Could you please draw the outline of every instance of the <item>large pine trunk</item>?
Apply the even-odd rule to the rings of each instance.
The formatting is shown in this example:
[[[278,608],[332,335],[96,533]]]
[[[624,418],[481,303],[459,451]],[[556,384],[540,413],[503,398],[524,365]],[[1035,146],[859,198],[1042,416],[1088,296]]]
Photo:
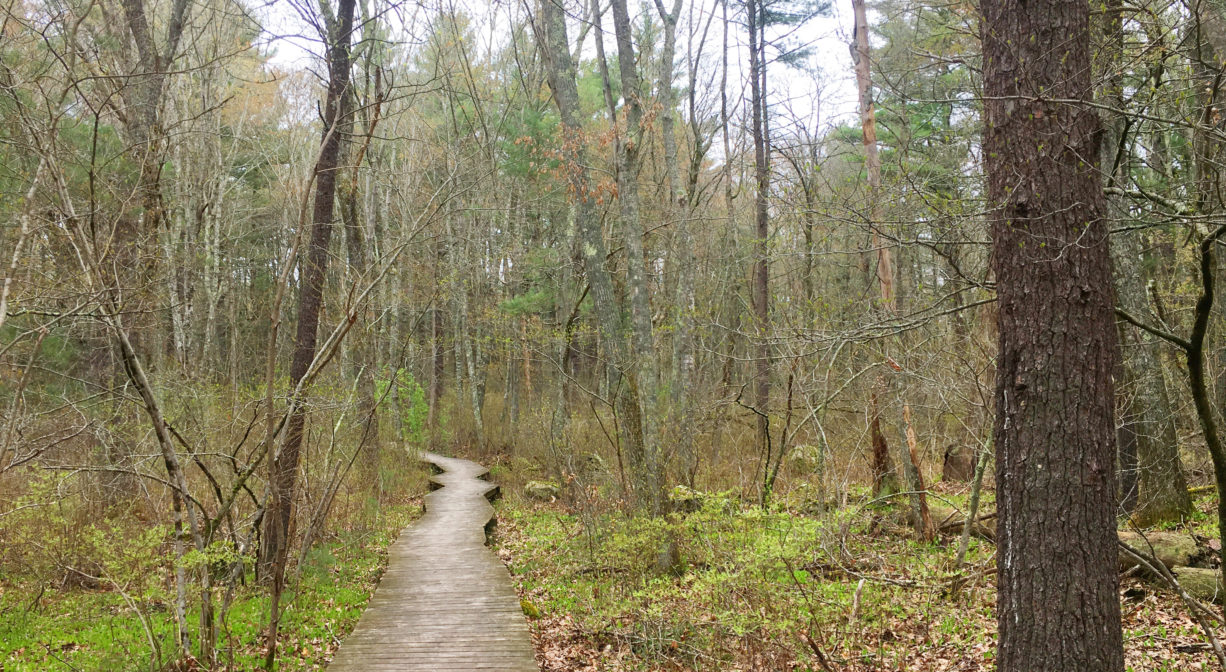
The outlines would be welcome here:
[[[985,115],[984,155],[992,213],[993,263],[997,279],[999,344],[994,437],[997,450],[999,671],[1030,672],[1036,670],[1123,671],[1115,521],[1115,437],[1112,375],[1118,356],[1104,198],[1099,173],[1100,123],[1091,106],[1075,102],[1091,100],[1089,6],[1084,0],[983,0],[983,26]]]

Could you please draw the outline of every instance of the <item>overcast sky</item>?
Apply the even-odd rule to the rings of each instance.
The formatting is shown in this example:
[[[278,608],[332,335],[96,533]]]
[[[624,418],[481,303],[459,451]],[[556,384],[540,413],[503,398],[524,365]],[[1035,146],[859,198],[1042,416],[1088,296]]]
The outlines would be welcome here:
[[[775,127],[786,126],[786,119],[796,118],[812,132],[826,129],[834,122],[845,121],[856,113],[856,95],[848,44],[853,23],[850,0],[833,3],[828,16],[818,17],[791,35],[793,41],[812,42],[814,49],[810,64],[817,77],[780,64],[773,64],[769,71],[771,105],[775,112]],[[474,21],[474,33],[480,43],[472,46],[477,54],[496,50],[507,35],[506,27],[523,16],[523,0],[501,0],[491,3],[474,0],[425,0],[400,4],[386,14],[396,39],[407,43],[418,42],[426,32],[425,25],[441,3],[453,3],[464,10]],[[271,0],[255,12],[263,24],[265,48],[273,52],[272,61],[284,69],[318,68],[318,55],[323,51],[315,31],[303,17],[302,6],[313,7],[316,0]],[[718,68],[722,35],[718,15],[710,29],[702,63],[713,72]],[[683,84],[687,76],[685,62],[691,8],[684,8],[678,31],[678,85]],[[746,65],[734,61],[729,77],[729,99],[748,98],[739,91]],[[710,12],[720,11],[716,0],[698,0],[692,9],[694,23],[705,21]],[[746,37],[742,26],[733,26],[729,36],[730,48],[744,57]],[[654,4],[643,0],[630,0],[632,12],[642,13],[649,10],[656,19]],[[605,14],[606,51],[614,50],[611,18]],[[590,34],[585,42],[585,54],[594,55],[593,41]],[[570,30],[572,41],[578,34],[577,23]]]

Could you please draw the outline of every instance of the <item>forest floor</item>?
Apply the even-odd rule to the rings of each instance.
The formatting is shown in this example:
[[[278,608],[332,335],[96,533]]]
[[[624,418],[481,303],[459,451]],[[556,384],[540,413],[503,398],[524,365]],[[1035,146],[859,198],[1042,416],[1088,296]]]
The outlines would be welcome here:
[[[766,511],[725,493],[706,495],[699,510],[656,522],[555,503],[532,502],[513,494],[501,505],[496,547],[516,581],[530,619],[543,672],[715,671],[732,672],[795,670],[831,672],[901,671],[970,672],[994,670],[995,618],[994,545],[972,538],[964,570],[953,567],[958,538],[949,536],[931,544],[919,543],[909,529],[891,522],[888,510],[855,505],[818,515],[806,510],[803,496],[780,496]],[[1121,594],[1127,666],[1131,672],[1167,672],[1216,669],[1216,663],[1202,633],[1175,595],[1137,579],[1123,579]],[[657,573],[652,561],[670,538],[676,545],[682,562],[672,573]],[[1198,501],[1197,535],[1216,528],[1213,497]],[[942,496],[961,504],[966,493],[947,489]]]
[[[571,504],[534,502],[520,495],[528,472],[493,463],[493,479],[504,485],[494,546],[516,580],[543,672],[872,671],[973,672],[994,670],[995,620],[994,545],[972,538],[964,568],[955,567],[956,536],[925,544],[896,520],[896,509],[867,505],[865,493],[851,490],[842,506],[815,510],[813,490],[800,487],[779,494],[767,509],[745,502],[738,492],[699,493],[693,511],[655,520],[627,516],[607,494]],[[95,522],[70,534],[54,508],[22,509],[3,520],[0,541],[10,554],[0,574],[0,672],[69,671],[98,672],[146,668],[153,655],[150,639],[166,648],[172,634],[165,529],[121,520]],[[362,515],[339,516],[331,531],[304,560],[283,618],[280,669],[294,672],[324,669],[343,637],[353,628],[385,567],[388,546],[420,512],[420,499],[401,499],[361,524]],[[1172,593],[1129,577],[1122,582],[1121,599],[1128,670],[1136,672],[1171,672],[1217,668],[1201,631]],[[237,588],[220,633],[221,671],[253,670],[263,651],[260,637],[267,618],[266,591],[250,582]],[[1200,497],[1189,531],[1204,541],[1216,536],[1215,495]],[[671,544],[680,560],[669,573],[655,571],[656,557]],[[940,497],[959,507],[965,506],[965,487],[936,485]],[[69,566],[88,569],[96,578],[86,583],[64,569]],[[994,508],[990,491],[983,510]]]
[[[152,558],[157,565],[170,555],[154,547],[164,542],[163,530],[155,530],[145,546],[130,542],[99,555],[107,559],[96,566],[105,579],[87,584],[49,588],[46,580],[27,575],[0,575],[0,672],[44,672],[54,670],[90,672],[143,669],[205,669],[188,660],[166,668],[149,662],[157,658],[150,641],[169,651],[174,629],[170,613],[171,587],[163,583],[166,568],[141,566],[142,558]],[[390,504],[371,523],[337,531],[314,546],[301,565],[301,574],[288,590],[281,622],[279,669],[288,672],[324,669],[344,636],[353,629],[387,565],[387,549],[401,530],[421,514],[420,497]],[[231,605],[218,630],[219,672],[235,672],[257,669],[264,652],[262,637],[268,618],[267,589],[250,581],[236,589]],[[117,531],[95,527],[96,537],[100,542]],[[221,604],[223,590],[218,590],[214,605]],[[198,618],[189,613],[190,624]]]

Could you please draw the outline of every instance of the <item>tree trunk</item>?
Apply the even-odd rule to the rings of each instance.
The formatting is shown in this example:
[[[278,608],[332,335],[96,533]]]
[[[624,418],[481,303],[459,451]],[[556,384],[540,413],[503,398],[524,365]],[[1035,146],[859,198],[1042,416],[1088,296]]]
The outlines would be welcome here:
[[[1168,395],[1158,349],[1166,346],[1149,333],[1125,325],[1122,342],[1127,356],[1123,359],[1124,381],[1132,387],[1127,415],[1121,420],[1132,443],[1136,469],[1132,478],[1135,507],[1130,509],[1135,523],[1142,527],[1183,520],[1192,514],[1192,504],[1180,457],[1175,413]],[[1117,235],[1113,242],[1113,250],[1119,263],[1116,278],[1120,306],[1133,315],[1150,316],[1145,281],[1145,271],[1140,261],[1139,231]],[[1128,493],[1131,488],[1121,487],[1121,493]],[[1125,451],[1122,445],[1119,453],[1124,456]]]
[[[643,136],[642,119],[642,91],[632,39],[632,28],[626,0],[611,0],[622,96],[624,100],[626,132],[620,139],[617,178],[622,231],[626,253],[626,287],[629,297],[631,325],[631,366],[634,372],[631,384],[639,401],[636,426],[630,425],[631,417],[622,418],[628,432],[631,460],[634,466],[638,502],[654,515],[661,512],[663,500],[660,447],[657,434],[658,415],[656,411],[658,376],[646,272],[645,248],[638,189],[638,177]]]
[[[1115,518],[1115,426],[1112,376],[1118,355],[1104,197],[1099,176],[1100,124],[1089,105],[1051,102],[1057,100],[1091,101],[1089,3],[1063,0],[983,0],[983,25],[985,116],[984,153],[997,284],[999,341],[994,438],[997,451],[999,671],[1030,672],[1040,669],[1121,672],[1124,668],[1119,607]]]
[[[731,142],[729,105],[727,91],[729,51],[729,35],[728,0],[721,0],[722,28],[721,70],[720,91],[720,106],[721,134],[724,157],[732,157]],[[733,206],[735,195],[735,189],[732,176],[732,161],[725,160],[722,167],[723,195],[729,229],[735,230],[734,224]]]
[[[560,366],[557,384],[554,410],[551,420],[549,442],[547,447],[549,467],[558,483],[567,483],[564,472],[567,461],[567,430],[571,416],[571,380],[574,373],[572,358],[574,351],[574,332],[580,315],[582,299],[586,296],[586,291],[576,299],[573,290],[573,272],[579,265],[575,247],[574,222],[565,230],[562,248],[568,256],[560,266],[560,275],[554,311],[557,320],[566,315],[558,348],[558,359]],[[526,319],[520,318],[520,340],[526,367],[528,354]],[[514,370],[513,361],[509,359],[508,376],[512,375]],[[572,206],[569,210],[572,219],[576,209]]]
[[[913,524],[922,541],[929,542],[936,538],[937,531],[928,506],[926,487],[919,458],[917,452],[917,438],[911,422],[911,411],[909,405],[904,405],[903,413],[905,430],[904,434],[907,450],[904,454],[904,464],[909,488],[913,491],[912,499],[913,505],[912,515],[914,519]]]
[[[880,407],[879,394],[885,387],[884,379],[879,376],[871,393],[870,414],[870,437],[872,448],[872,456],[871,465],[873,484],[873,492],[875,497],[885,497],[900,491],[897,473],[894,467],[887,441],[880,425]]]
[[[575,221],[585,274],[589,287],[603,348],[615,374],[624,376],[625,381],[618,386],[613,400],[614,407],[627,431],[624,438],[629,449],[635,449],[634,441],[641,441],[641,432],[632,431],[639,420],[639,401],[634,371],[628,367],[628,352],[620,310],[615,297],[611,275],[606,265],[607,253],[600,218],[596,210],[596,196],[590,184],[583,132],[579,119],[579,101],[576,83],[576,69],[568,48],[564,11],[556,2],[545,1],[540,3],[538,16],[533,28],[543,52],[548,82],[558,109],[562,128],[562,161],[565,166],[569,191],[575,203]]]
[[[655,0],[655,6],[664,26],[664,43],[660,58],[660,75],[658,85],[658,93],[660,104],[660,126],[664,149],[667,186],[667,203],[673,205],[684,203],[687,199],[681,184],[675,128],[676,103],[673,88],[675,51],[676,47],[676,27],[683,0],[674,0],[671,12],[665,8],[662,0]]]
[[[751,292],[758,339],[755,367],[754,404],[756,408],[756,440],[765,473],[771,462],[772,443],[769,424],[771,384],[771,371],[769,269],[769,221],[768,200],[770,185],[767,140],[767,132],[764,48],[761,30],[765,15],[761,0],[747,0],[750,64],[751,96],[751,133],[754,145],[755,187],[754,228],[755,232],[754,249],[755,258]],[[765,502],[770,494],[763,489],[761,501]]]
[[[128,30],[136,47],[137,62],[135,76],[123,90],[123,98],[128,110],[125,120],[125,126],[140,159],[140,170],[137,187],[137,195],[143,209],[145,231],[154,232],[160,230],[164,217],[160,184],[162,165],[165,152],[166,132],[162,127],[160,111],[170,66],[176,55],[187,16],[188,2],[184,0],[174,0],[165,40],[159,43],[152,33],[148,14],[143,0],[123,0],[124,15]]]
[[[294,389],[306,374],[315,356],[318,326],[332,231],[341,142],[340,126],[343,122],[350,70],[350,42],[353,25],[355,0],[340,0],[335,21],[329,22],[328,50],[329,80],[325,103],[324,132],[318,159],[314,170],[315,190],[309,248],[301,266],[296,336],[290,371],[290,386]],[[297,470],[305,428],[305,407],[294,398],[282,447],[270,464],[270,497],[262,531],[259,562],[266,570],[272,585],[271,619],[269,628],[265,666],[270,668],[275,660],[279,601],[288,557],[290,528],[296,485]]]
[[[682,7],[682,0],[674,0],[671,11],[665,8],[662,0],[655,0],[656,8],[664,24],[664,48],[661,55],[660,77],[658,85],[661,113],[661,129],[665,151],[665,168],[668,185],[666,200],[663,209],[676,228],[672,258],[672,266],[675,282],[672,311],[675,331],[673,338],[673,365],[671,405],[668,424],[678,429],[669,437],[689,473],[695,464],[693,415],[691,397],[695,365],[693,348],[694,314],[695,305],[693,236],[689,224],[689,213],[685,209],[691,202],[681,182],[673,117],[676,104],[673,88],[677,20]]]
[[[1218,242],[1226,233],[1226,225],[1221,225],[1202,240],[1199,247],[1200,259],[1201,292],[1196,305],[1194,322],[1191,335],[1184,345],[1189,382],[1197,415],[1214,468],[1215,484],[1219,493],[1217,510],[1219,517],[1219,534],[1226,529],[1226,498],[1220,495],[1226,491],[1226,447],[1219,433],[1215,411],[1210,402],[1205,366],[1205,341],[1215,296],[1214,268],[1216,264],[1214,249]],[[1219,550],[1219,559],[1226,559],[1226,546]]]
[[[857,85],[868,188],[869,227],[871,232],[871,247],[877,258],[876,275],[881,297],[881,306],[888,314],[895,312],[893,264],[889,248],[883,243],[878,228],[882,219],[880,203],[881,167],[875,128],[875,111],[872,94],[867,15],[864,0],[852,0],[854,20],[853,42],[851,49]],[[872,472],[875,496],[881,496],[898,491],[898,476],[894,469],[887,442],[881,428],[880,396],[887,386],[885,376],[879,376],[871,398],[870,436],[873,447]],[[924,518],[919,511],[927,507],[918,494],[915,499],[916,517],[917,523]],[[910,463],[910,455],[904,455],[904,467]],[[928,531],[925,527],[920,533],[927,535]]]
[[[872,93],[867,20],[864,0],[852,0],[855,26],[853,37],[852,54],[857,84],[865,161],[869,189],[868,193],[869,225],[871,232],[871,245],[877,256],[877,277],[881,293],[883,307],[891,312],[895,310],[893,265],[889,247],[884,244],[879,229],[882,218],[880,193],[881,183],[881,164],[877,144],[875,125],[875,112]]]
[[[961,566],[965,560],[969,545],[969,537],[978,525],[979,509],[983,480],[990,457],[991,446],[976,449],[974,454],[975,460],[975,465],[966,517],[961,533],[954,566]]]
[[[445,372],[444,329],[442,311],[436,306],[431,309],[431,321],[430,344],[431,349],[429,395],[427,424],[428,434],[432,440],[436,436],[441,412],[441,402],[443,383]],[[443,261],[442,244],[437,247],[435,270],[435,281],[438,282],[438,274]]]
[[[350,280],[354,287],[366,281],[367,265],[367,238],[359,207],[358,176],[363,153],[355,138],[355,116],[352,112],[356,107],[353,93],[349,91],[339,127],[342,144],[342,178],[337,185],[337,199],[344,231]],[[360,438],[363,455],[358,467],[373,477],[377,472],[379,457],[378,419],[376,412],[375,376],[377,353],[369,326],[369,311],[365,305],[356,308],[362,317],[350,353],[351,367],[356,381],[357,400],[356,416],[362,427]],[[366,134],[374,129],[367,128]]]
[[[186,630],[186,582],[183,563],[183,541],[190,536],[199,552],[204,553],[206,545],[195,510],[187,500],[188,494],[186,480],[159,403],[139,358],[115,309],[108,319],[119,345],[125,372],[140,396],[153,427],[172,489],[172,520],[175,533],[176,595],[175,617],[179,630],[178,643],[184,653],[190,653],[190,639]],[[199,617],[201,641],[201,658],[210,664],[214,658],[215,634],[211,584],[208,568],[201,570],[201,601]],[[183,525],[185,517],[188,524],[188,530],[184,532]]]
[[[469,384],[469,399],[474,421],[474,432],[478,449],[484,451],[486,444],[486,438],[483,412],[486,380],[486,374],[487,356],[480,342],[480,333],[476,333],[467,339],[466,348],[466,365]]]
[[[1118,443],[1121,509],[1132,514],[1135,524],[1146,527],[1166,522],[1177,522],[1191,515],[1192,505],[1180,459],[1175,415],[1168,396],[1157,348],[1164,347],[1153,335],[1121,322],[1120,335],[1122,350],[1120,379],[1129,395],[1118,395]],[[1148,298],[1141,231],[1127,231],[1113,235],[1111,242],[1118,305],[1134,317],[1147,317],[1153,324]],[[1099,97],[1111,108],[1123,110],[1124,102],[1121,77],[1124,33],[1120,0],[1109,0],[1100,19],[1105,66]],[[1128,121],[1121,113],[1111,113],[1104,120],[1101,160],[1107,187],[1126,188],[1129,177],[1128,154],[1125,150]],[[1107,200],[1109,215],[1121,225],[1130,223],[1127,199],[1117,189]]]

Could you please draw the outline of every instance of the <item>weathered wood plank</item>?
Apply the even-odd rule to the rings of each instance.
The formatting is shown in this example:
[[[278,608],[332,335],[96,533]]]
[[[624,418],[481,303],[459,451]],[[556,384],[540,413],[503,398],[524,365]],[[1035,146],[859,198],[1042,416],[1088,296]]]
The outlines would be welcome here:
[[[391,549],[389,567],[354,631],[345,639],[328,669],[332,672],[360,672],[386,670],[455,672],[499,669],[505,672],[538,672],[531,641],[518,599],[505,568],[486,546],[485,528],[495,514],[489,500],[497,496],[497,486],[481,479],[488,470],[470,461],[423,453],[421,458],[441,472],[431,478],[433,492],[426,496],[426,514],[403,533]]]

